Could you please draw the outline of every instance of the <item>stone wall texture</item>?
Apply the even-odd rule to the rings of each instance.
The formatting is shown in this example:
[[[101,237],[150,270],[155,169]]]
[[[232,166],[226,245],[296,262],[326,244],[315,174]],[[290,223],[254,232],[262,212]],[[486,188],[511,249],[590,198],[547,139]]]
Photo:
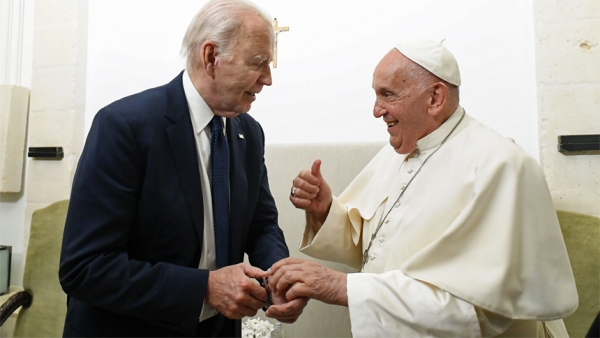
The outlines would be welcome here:
[[[538,112],[541,164],[557,209],[577,212],[600,216],[600,155],[592,154],[564,155],[558,151],[558,135],[600,134],[600,0],[534,0],[535,39],[538,89]]]

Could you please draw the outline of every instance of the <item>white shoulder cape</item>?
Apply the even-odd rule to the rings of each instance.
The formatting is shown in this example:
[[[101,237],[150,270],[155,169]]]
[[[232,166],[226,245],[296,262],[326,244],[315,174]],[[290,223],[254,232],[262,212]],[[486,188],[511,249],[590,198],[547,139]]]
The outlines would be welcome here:
[[[399,230],[403,232],[402,242],[396,243],[387,257],[383,271],[400,270],[410,277],[432,284],[476,306],[509,318],[518,319],[552,320],[566,317],[575,311],[578,301],[575,283],[555,210],[545,179],[537,162],[511,141],[466,115],[460,127],[428,162],[406,191],[403,205],[411,210],[403,220]],[[350,242],[359,248],[366,245],[379,217],[374,217],[385,203],[391,182],[405,156],[397,154],[391,146],[385,146],[338,198],[334,198],[333,213],[338,203],[344,206],[346,228],[336,232],[338,237],[346,236],[346,240],[337,242],[332,237],[333,231],[326,229],[330,217],[316,235],[305,232],[302,251],[314,257],[338,261],[355,266],[361,251],[349,253]]]

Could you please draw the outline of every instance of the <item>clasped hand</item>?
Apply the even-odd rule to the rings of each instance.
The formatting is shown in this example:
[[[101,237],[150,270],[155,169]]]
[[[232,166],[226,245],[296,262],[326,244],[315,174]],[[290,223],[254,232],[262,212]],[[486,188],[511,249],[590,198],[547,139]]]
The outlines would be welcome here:
[[[226,267],[210,272],[206,300],[212,306],[228,318],[235,319],[256,315],[258,309],[262,308],[268,297],[267,291],[254,280],[269,277],[269,287],[273,303],[266,312],[266,316],[276,319],[284,323],[293,323],[299,317],[311,297],[326,303],[347,306],[346,281],[346,274],[329,269],[314,262],[293,258],[287,258],[276,263],[266,272],[243,263]],[[332,200],[331,190],[320,172],[321,161],[316,159],[310,170],[303,170],[293,181],[293,193],[290,197],[291,202],[298,208],[306,211],[323,224],[327,217]]]
[[[247,316],[255,316],[258,310],[262,308],[268,297],[267,290],[259,285],[256,280],[264,277],[268,277],[269,273],[258,268],[250,266],[244,263],[241,263],[236,265],[224,267],[209,273],[209,278],[206,295],[206,302],[222,314],[231,319],[240,319]],[[297,298],[290,301],[276,294],[272,295],[273,304],[266,313],[266,315],[284,323],[291,323],[295,322],[302,312],[308,301],[308,298]]]
[[[269,287],[274,298],[277,297],[291,302],[297,299],[308,299],[312,298],[328,304],[347,306],[347,289],[346,285],[347,277],[345,273],[330,269],[315,262],[296,258],[287,258],[281,260],[273,265],[269,270]],[[267,316],[270,314],[267,310]]]

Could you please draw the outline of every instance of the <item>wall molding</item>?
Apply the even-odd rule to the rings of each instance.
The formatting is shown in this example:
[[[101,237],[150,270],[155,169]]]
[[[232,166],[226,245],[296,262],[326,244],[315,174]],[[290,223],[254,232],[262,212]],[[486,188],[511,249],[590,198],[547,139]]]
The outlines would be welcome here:
[[[22,79],[23,39],[24,29],[25,0],[0,0],[0,28],[1,38],[0,42],[3,47],[1,54],[3,62],[2,63],[1,84],[8,84],[21,85]]]

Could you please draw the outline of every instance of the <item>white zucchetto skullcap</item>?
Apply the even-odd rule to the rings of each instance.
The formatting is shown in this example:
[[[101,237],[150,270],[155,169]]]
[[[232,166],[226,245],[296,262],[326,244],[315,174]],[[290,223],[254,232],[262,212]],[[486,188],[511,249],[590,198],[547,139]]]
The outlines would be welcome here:
[[[417,40],[412,40],[398,44],[394,47],[409,59],[423,67],[430,72],[440,78],[453,85],[460,86],[461,82],[459,68],[456,60],[452,54],[442,44],[443,40],[440,42],[430,40],[421,39]]]

